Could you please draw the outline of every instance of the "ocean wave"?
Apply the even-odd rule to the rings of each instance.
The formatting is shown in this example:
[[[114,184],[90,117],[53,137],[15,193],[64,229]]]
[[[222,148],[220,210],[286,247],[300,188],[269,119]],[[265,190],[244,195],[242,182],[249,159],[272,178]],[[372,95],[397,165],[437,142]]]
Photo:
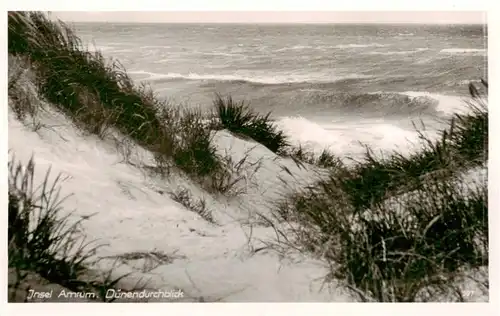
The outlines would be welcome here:
[[[440,112],[446,115],[452,115],[456,113],[467,113],[470,109],[464,101],[464,98],[459,96],[447,95],[422,91],[405,91],[403,92],[379,92],[367,93],[367,95],[372,95],[374,100],[381,100],[384,108],[387,110],[392,107],[399,107],[403,111],[409,110],[416,111],[423,111],[428,113],[433,112]],[[391,99],[394,102],[386,102]]]
[[[418,48],[420,49],[409,51],[397,51],[379,52],[371,52],[363,53],[366,55],[404,55],[417,53],[421,52],[426,51],[429,49],[427,48]]]
[[[117,53],[132,53],[135,51],[132,49],[110,49],[110,52]]]
[[[461,80],[457,82],[458,81],[450,81],[449,84],[452,85],[469,85],[471,83],[481,83],[481,80],[477,79],[473,79],[475,80]]]
[[[342,158],[348,156],[356,156],[363,153],[363,149],[356,141],[361,138],[362,133],[360,129],[354,129],[356,124],[350,125],[345,123],[335,124],[330,124],[318,123],[301,116],[286,116],[278,119],[275,123],[279,130],[282,130],[289,139],[292,145],[296,146],[300,145],[318,155],[325,149],[329,150],[338,157]]]
[[[405,129],[393,123],[385,121],[376,121],[369,119],[362,119],[356,118],[339,121],[333,121],[329,123],[318,123],[301,116],[280,117],[275,123],[277,127],[284,131],[294,145],[300,144],[318,154],[324,149],[328,149],[340,158],[362,156],[365,152],[364,144],[368,145],[384,152],[389,152],[396,149],[409,152],[415,148],[419,141],[418,133],[412,130]]]
[[[285,47],[275,50],[272,51],[275,52],[279,52],[292,50],[296,50],[311,49],[317,48],[319,47],[308,46],[300,45],[297,45],[289,47]]]
[[[486,54],[486,49],[482,49],[462,48],[450,48],[448,49],[442,49],[440,52],[440,53],[445,54]]]
[[[358,48],[377,47],[382,47],[391,46],[388,44],[371,43],[367,44],[340,44],[332,47],[335,48],[339,48],[343,49],[348,48]]]
[[[317,75],[311,74],[278,75],[274,76],[254,76],[214,74],[203,74],[191,73],[187,74],[173,73],[162,74],[139,70],[140,71],[130,71],[129,74],[147,75],[148,77],[140,79],[142,81],[179,80],[222,81],[226,81],[244,83],[252,83],[274,85],[279,84],[302,83],[329,83],[347,79],[358,79],[371,78],[372,76],[357,74],[342,76],[328,76],[322,73]]]
[[[280,49],[273,50],[273,52],[280,52],[294,50],[301,50],[312,49],[316,50],[335,49],[342,49],[357,48],[378,47],[382,47],[391,46],[388,44],[370,43],[368,44],[341,44],[332,46],[330,45],[320,45],[316,46],[304,45],[296,45],[288,47],[278,48]]]
[[[171,48],[171,46],[163,45],[149,45],[145,46],[140,46],[139,49],[143,49],[158,48]]]
[[[245,55],[243,54],[237,53],[233,53],[215,52],[200,52],[198,53],[202,55],[215,56],[233,57],[237,56],[240,57],[245,57]]]
[[[434,115],[439,101],[427,95],[417,96],[394,92],[375,92],[355,94],[324,91],[319,93],[310,92],[305,98],[309,100],[310,104],[314,104],[322,108],[326,108],[340,111],[340,113],[349,113],[364,116],[368,115],[385,116],[391,116],[396,115],[401,116],[406,116],[414,114],[427,114]]]
[[[301,116],[288,116],[279,118],[275,123],[280,130],[282,130],[296,141],[303,144],[313,140],[319,142],[323,141],[326,144],[330,143],[330,139],[337,139],[338,134],[335,133],[335,131],[329,130],[324,126],[307,119]]]
[[[467,105],[467,104],[462,97],[456,96],[445,95],[427,92],[421,91],[407,91],[402,93],[412,98],[429,98],[437,101],[437,105],[436,110],[441,112],[447,115],[451,115],[455,113],[465,113],[471,110]]]

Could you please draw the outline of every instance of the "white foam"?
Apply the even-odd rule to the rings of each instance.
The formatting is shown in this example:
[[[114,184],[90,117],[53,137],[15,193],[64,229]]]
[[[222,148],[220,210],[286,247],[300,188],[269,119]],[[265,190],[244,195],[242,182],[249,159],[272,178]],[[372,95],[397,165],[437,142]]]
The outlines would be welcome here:
[[[482,49],[462,48],[450,48],[448,49],[442,49],[440,52],[440,53],[445,54],[486,54],[486,49]]]
[[[112,52],[115,53],[132,53],[133,51],[134,50],[129,48],[127,49],[112,49]]]
[[[199,53],[203,55],[216,56],[223,56],[228,57],[241,56],[239,57],[245,56],[245,55],[238,53],[233,53],[215,52],[201,52]]]
[[[276,125],[288,135],[297,144],[309,144],[313,143],[313,147],[317,148],[320,147],[330,147],[333,143],[334,140],[340,141],[341,137],[341,133],[337,133],[334,131],[329,131],[324,127],[305,118],[299,116],[295,117],[283,117],[276,122]]]
[[[152,49],[159,48],[171,48],[171,46],[165,45],[149,45],[145,46],[141,46],[140,49],[149,49],[154,48]]]
[[[305,45],[296,45],[294,46],[288,47],[284,47],[273,51],[275,52],[279,52],[291,50],[300,50],[309,49],[313,49],[316,47]]]
[[[481,83],[481,80],[477,79],[473,80],[461,80],[457,82],[456,81],[452,81],[449,83],[453,85],[456,84],[463,85],[467,85],[471,83]]]
[[[363,54],[372,55],[402,55],[413,54],[428,50],[428,48],[418,48],[417,50],[405,51],[397,51],[379,52],[369,52]]]
[[[371,43],[369,44],[342,44],[334,46],[336,48],[358,48],[375,47],[385,47],[390,45],[388,44]]]
[[[321,152],[324,149],[328,149],[340,157],[358,157],[364,153],[365,149],[364,145],[367,145],[376,150],[387,153],[395,150],[399,150],[407,153],[416,149],[419,145],[418,136],[415,131],[406,130],[388,121],[368,119],[364,120],[357,119],[337,121],[326,124],[319,124],[302,117],[283,117],[276,122],[277,126],[282,129],[295,145],[301,144],[317,153]]]
[[[402,93],[411,97],[428,97],[434,99],[438,101],[437,110],[442,112],[448,115],[451,115],[455,113],[467,113],[470,109],[466,103],[464,98],[457,96],[452,96],[420,91],[407,91]]]

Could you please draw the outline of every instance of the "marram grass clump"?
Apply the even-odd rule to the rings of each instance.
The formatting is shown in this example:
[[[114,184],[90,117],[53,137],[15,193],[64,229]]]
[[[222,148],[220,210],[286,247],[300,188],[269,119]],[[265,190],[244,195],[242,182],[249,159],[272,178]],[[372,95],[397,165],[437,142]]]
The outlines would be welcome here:
[[[28,284],[28,289],[24,283],[31,274],[35,273],[52,283],[58,284],[71,291],[82,291],[99,294],[88,298],[107,300],[104,293],[127,275],[114,279],[110,277],[111,271],[107,277],[101,280],[97,279],[90,281],[85,278],[89,266],[95,262],[94,253],[100,246],[88,240],[82,232],[82,219],[76,220],[68,213],[64,211],[63,204],[67,197],[61,197],[60,192],[63,177],[59,175],[52,179],[50,169],[46,172],[45,177],[38,186],[35,177],[35,164],[33,158],[25,164],[17,160],[13,155],[8,164],[9,173],[8,180],[8,256],[9,278],[8,298],[9,302],[27,301],[27,292],[33,281],[32,276]],[[14,274],[9,273],[13,270]]]
[[[270,118],[270,113],[263,115],[256,113],[250,109],[248,105],[243,102],[236,102],[229,96],[224,99],[221,95],[217,94],[213,104],[216,112],[216,116],[219,120],[222,127],[237,135],[250,138],[263,145],[273,152],[280,154],[289,144],[284,132],[277,129]]]

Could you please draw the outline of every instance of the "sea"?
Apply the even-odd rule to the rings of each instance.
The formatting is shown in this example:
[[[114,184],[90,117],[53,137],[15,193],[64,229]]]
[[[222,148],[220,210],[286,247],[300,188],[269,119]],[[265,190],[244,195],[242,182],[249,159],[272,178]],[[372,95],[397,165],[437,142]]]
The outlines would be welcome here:
[[[216,93],[247,103],[254,110],[264,114],[270,112],[278,127],[284,130],[294,144],[300,144],[315,150],[329,149],[338,155],[354,157],[363,153],[366,146],[382,153],[396,150],[410,153],[419,146],[416,128],[425,130],[435,138],[453,113],[467,111],[466,104],[469,83],[479,84],[481,79],[487,80],[487,29],[485,25],[321,24],[172,24],[76,23],[71,25],[89,49],[101,51],[105,58],[119,61],[137,84],[148,83],[157,95],[173,104],[210,110]]]

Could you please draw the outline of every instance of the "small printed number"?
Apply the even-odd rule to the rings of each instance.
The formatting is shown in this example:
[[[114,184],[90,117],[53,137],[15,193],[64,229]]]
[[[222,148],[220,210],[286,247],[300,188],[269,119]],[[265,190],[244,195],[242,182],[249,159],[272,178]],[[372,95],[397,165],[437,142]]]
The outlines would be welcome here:
[[[469,297],[473,296],[474,292],[475,291],[463,291],[462,294],[464,297]]]

